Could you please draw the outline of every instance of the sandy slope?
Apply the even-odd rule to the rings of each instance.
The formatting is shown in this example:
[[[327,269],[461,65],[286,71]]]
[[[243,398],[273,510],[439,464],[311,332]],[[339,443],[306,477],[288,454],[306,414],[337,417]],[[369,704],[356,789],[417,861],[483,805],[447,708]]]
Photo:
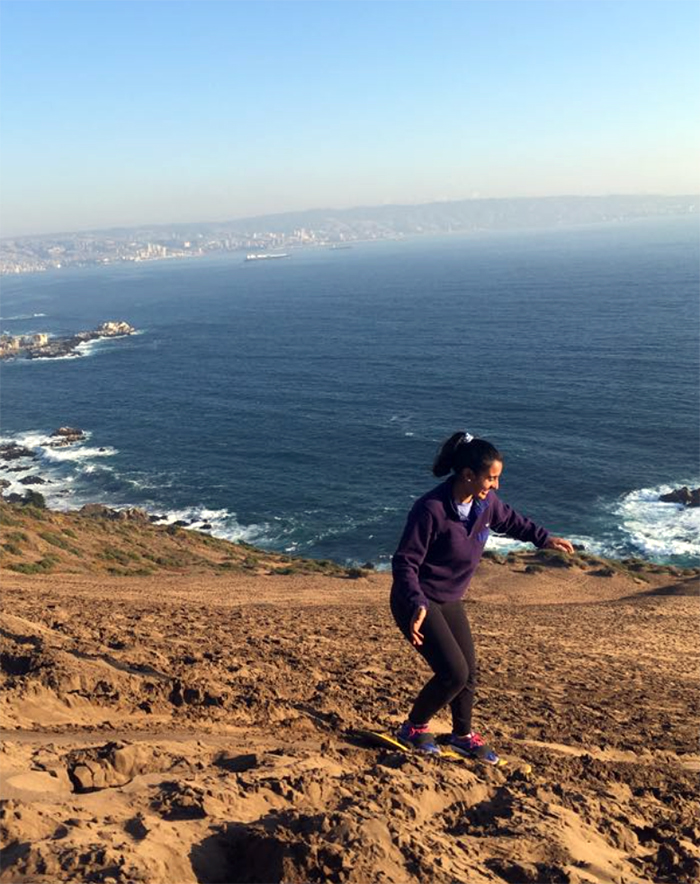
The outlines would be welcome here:
[[[697,722],[697,585],[690,576],[646,572],[643,583],[628,573],[605,577],[590,569],[549,567],[526,574],[527,558],[504,564],[484,562],[468,604],[482,667],[476,724],[514,762],[504,771],[370,750],[353,739],[352,728],[399,723],[427,669],[398,633],[387,611],[388,576],[377,574],[355,580],[326,576],[251,576],[223,573],[116,577],[103,574],[3,575],[4,611],[0,619],[0,658],[5,689],[0,702],[4,740],[1,783],[3,860],[0,881],[201,882],[285,881],[590,882],[700,881]],[[532,763],[533,773],[523,774],[519,759]],[[448,730],[446,717],[436,722],[436,730]]]

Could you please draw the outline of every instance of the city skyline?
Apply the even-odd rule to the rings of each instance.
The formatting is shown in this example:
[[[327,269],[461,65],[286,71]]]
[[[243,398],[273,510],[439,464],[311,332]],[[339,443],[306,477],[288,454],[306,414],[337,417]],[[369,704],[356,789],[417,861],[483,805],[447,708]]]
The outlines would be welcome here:
[[[2,0],[0,65],[2,200],[0,207],[0,237],[13,237],[147,225],[221,221],[317,208],[391,204],[407,205],[479,198],[617,194],[686,194],[700,191],[700,128],[699,5],[681,0],[570,2],[487,0],[460,2],[256,2],[53,2]]]

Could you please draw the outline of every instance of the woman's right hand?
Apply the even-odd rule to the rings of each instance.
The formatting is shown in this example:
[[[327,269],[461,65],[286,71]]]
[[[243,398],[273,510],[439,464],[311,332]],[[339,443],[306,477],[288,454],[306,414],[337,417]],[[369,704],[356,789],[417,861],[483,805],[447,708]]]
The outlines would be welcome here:
[[[420,630],[427,614],[427,608],[422,606],[417,609],[412,618],[410,625],[411,641],[414,646],[418,647],[422,645],[424,637]]]

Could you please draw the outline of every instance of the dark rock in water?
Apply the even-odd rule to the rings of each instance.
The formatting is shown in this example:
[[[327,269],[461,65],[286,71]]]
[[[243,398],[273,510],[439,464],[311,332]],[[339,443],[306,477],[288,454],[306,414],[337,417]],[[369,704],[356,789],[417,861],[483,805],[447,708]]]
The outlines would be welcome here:
[[[26,457],[34,459],[36,457],[33,451],[30,449],[13,442],[0,445],[0,459],[8,461]]]
[[[86,439],[86,434],[82,429],[70,427],[61,427],[51,433],[51,438],[57,440],[51,443],[51,447],[63,447]]]
[[[700,506],[700,488],[691,491],[686,485],[681,488],[673,490],[672,492],[660,496],[660,501],[664,502],[679,503],[685,506],[696,507]]]
[[[173,523],[174,526],[179,527],[184,527],[188,526],[192,523],[191,522],[184,520],[178,520]]]
[[[204,523],[200,528],[199,530],[204,531],[209,531],[213,530],[213,526],[212,525],[208,523]]]
[[[46,484],[46,480],[41,477],[37,475],[31,475],[18,480],[20,484],[29,485]]]
[[[12,483],[7,480],[3,479],[0,479],[0,489],[3,489],[9,487]]]
[[[66,427],[65,426],[59,428],[51,433],[51,437],[60,437],[81,436],[85,435],[83,430],[78,428]]]

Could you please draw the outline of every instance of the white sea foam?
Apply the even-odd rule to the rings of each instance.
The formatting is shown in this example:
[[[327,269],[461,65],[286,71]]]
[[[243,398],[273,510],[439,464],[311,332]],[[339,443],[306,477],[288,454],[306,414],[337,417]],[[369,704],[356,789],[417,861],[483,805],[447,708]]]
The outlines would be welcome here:
[[[201,530],[204,524],[211,525],[211,535],[235,542],[238,541],[264,543],[265,535],[269,528],[267,524],[240,525],[235,514],[226,509],[216,510],[195,506],[177,510],[166,510],[161,513],[165,518],[157,524],[171,525],[178,521],[188,522],[187,530]]]
[[[0,317],[0,321],[4,321],[8,322],[13,321],[24,321],[33,319],[38,318],[43,318],[48,315],[44,313],[34,313],[32,314],[23,314],[14,316],[6,317]]]
[[[16,443],[16,444],[33,450],[39,446],[48,442],[49,438],[47,434],[40,431],[26,431],[26,432],[14,435],[8,435],[0,436],[0,444],[9,444]]]
[[[87,503],[95,502],[95,489],[99,487],[99,481],[102,476],[110,483],[118,482],[121,491],[119,502],[100,494],[99,502],[118,510],[135,506],[165,516],[161,524],[172,524],[178,521],[188,522],[188,528],[200,530],[205,523],[211,525],[211,534],[229,540],[265,544],[273,532],[268,524],[241,525],[235,514],[226,509],[212,509],[201,505],[176,510],[164,508],[156,501],[143,501],[144,489],[161,490],[169,484],[163,481],[148,483],[120,475],[104,460],[120,453],[112,446],[97,447],[87,444],[91,434],[86,431],[84,440],[59,448],[50,447],[58,440],[45,432],[33,430],[10,436],[0,437],[0,444],[15,443],[30,450],[38,459],[22,458],[0,470],[0,476],[10,482],[4,493],[25,494],[29,489],[40,491],[50,507],[60,510],[75,510]],[[19,480],[39,475],[45,480],[45,484],[25,485]],[[125,503],[124,497],[128,500],[129,488],[134,489],[134,499]],[[11,471],[16,466],[29,468],[20,472]]]
[[[519,541],[503,536],[490,533],[485,549],[489,551],[505,555],[511,552],[526,550],[532,551],[534,548],[532,544]],[[604,554],[605,544],[589,536],[581,535],[573,535],[567,534],[566,537],[575,547],[583,547],[585,551],[594,554],[600,555]]]
[[[40,491],[50,506],[59,509],[73,508],[83,503],[75,489],[81,477],[97,471],[101,468],[94,463],[95,459],[116,454],[118,450],[109,447],[102,450],[87,444],[91,434],[86,432],[83,440],[58,448],[51,447],[60,439],[38,430],[30,430],[11,436],[0,437],[0,444],[14,443],[31,451],[34,459],[22,458],[10,463],[3,462],[2,477],[11,483],[5,492],[23,494],[29,489]],[[44,484],[26,485],[20,480],[38,476],[45,480]],[[16,467],[25,467],[22,472],[14,472]]]
[[[117,449],[108,446],[97,448],[75,444],[73,445],[57,448],[45,447],[42,451],[42,457],[49,462],[69,462],[87,461],[97,458],[101,458],[113,456],[118,453]]]
[[[613,511],[620,519],[620,526],[633,550],[645,557],[661,559],[671,557],[695,558],[700,562],[700,508],[690,508],[680,504],[662,502],[658,498],[680,486],[699,487],[700,480],[679,482],[676,486],[664,485],[636,490],[624,496],[616,505]]]
[[[12,361],[25,365],[37,363],[53,362],[77,359],[81,358],[80,354],[74,351],[64,355],[52,357],[44,357],[38,356],[30,359],[24,358],[19,358]]]

